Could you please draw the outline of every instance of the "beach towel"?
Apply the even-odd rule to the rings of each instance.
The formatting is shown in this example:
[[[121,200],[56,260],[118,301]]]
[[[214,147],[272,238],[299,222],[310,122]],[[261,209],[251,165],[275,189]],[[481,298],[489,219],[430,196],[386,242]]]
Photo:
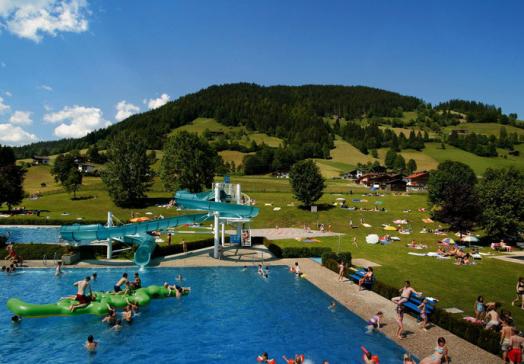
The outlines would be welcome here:
[[[362,225],[367,228],[373,227],[372,226],[372,225],[365,223],[362,224]]]
[[[418,256],[426,256],[429,254],[424,253],[408,252],[409,255]]]

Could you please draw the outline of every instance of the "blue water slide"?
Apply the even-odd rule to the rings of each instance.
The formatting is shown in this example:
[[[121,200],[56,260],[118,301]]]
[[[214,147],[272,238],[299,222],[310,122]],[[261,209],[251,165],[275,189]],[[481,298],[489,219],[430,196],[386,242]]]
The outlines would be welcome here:
[[[186,198],[185,194],[183,198],[175,197],[176,205],[181,208],[193,210],[202,210],[218,212],[221,217],[249,218],[253,218],[257,216],[259,212],[258,208],[252,206],[224,203],[205,200],[201,200],[197,198]]]
[[[63,240],[80,243],[89,243],[96,240],[118,239],[124,242],[138,245],[134,258],[135,264],[143,266],[147,265],[156,246],[154,237],[146,233],[153,231],[165,230],[172,227],[189,224],[198,224],[210,218],[209,214],[201,214],[184,215],[137,223],[127,224],[122,226],[108,227],[100,224],[90,225],[77,225],[79,224],[61,226],[60,231],[60,235]]]

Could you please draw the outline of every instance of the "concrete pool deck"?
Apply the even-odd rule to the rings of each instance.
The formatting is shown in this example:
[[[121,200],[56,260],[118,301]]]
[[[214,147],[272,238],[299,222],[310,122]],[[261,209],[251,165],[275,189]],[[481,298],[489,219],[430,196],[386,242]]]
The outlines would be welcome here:
[[[463,364],[473,363],[478,364],[500,363],[501,359],[439,327],[433,326],[426,332],[419,329],[415,318],[405,314],[404,323],[404,328],[407,335],[405,339],[399,340],[395,338],[396,327],[395,318],[395,304],[383,297],[371,291],[359,291],[358,286],[347,281],[341,282],[337,280],[338,274],[323,267],[309,258],[289,259],[278,259],[273,257],[264,246],[257,246],[250,248],[225,248],[223,259],[217,260],[210,257],[211,248],[207,248],[185,254],[179,254],[153,261],[153,266],[160,267],[209,267],[255,265],[262,261],[270,265],[290,265],[298,260],[308,280],[335,300],[366,321],[378,311],[383,311],[385,325],[381,331],[389,338],[420,359],[432,354],[438,337],[442,336],[446,338],[452,363]],[[109,267],[135,267],[130,261],[113,260],[109,261],[85,261],[73,266],[67,266],[64,268]],[[27,266],[32,267],[52,267],[52,261],[45,266],[39,261],[27,261]]]

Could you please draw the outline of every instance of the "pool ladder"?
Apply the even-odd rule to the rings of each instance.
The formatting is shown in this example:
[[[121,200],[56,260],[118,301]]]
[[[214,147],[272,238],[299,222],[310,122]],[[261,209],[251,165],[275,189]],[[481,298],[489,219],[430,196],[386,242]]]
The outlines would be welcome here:
[[[44,254],[42,260],[43,265],[46,266],[47,266],[48,259],[47,258],[47,254]],[[57,252],[55,252],[53,256],[53,264],[56,265],[57,259]]]

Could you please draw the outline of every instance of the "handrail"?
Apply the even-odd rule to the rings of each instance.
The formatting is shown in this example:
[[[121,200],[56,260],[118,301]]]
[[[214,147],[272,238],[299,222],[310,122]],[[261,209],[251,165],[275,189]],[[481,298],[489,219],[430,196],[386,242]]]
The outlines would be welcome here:
[[[43,265],[46,266],[47,266],[47,256],[48,255],[44,254],[42,260]]]

